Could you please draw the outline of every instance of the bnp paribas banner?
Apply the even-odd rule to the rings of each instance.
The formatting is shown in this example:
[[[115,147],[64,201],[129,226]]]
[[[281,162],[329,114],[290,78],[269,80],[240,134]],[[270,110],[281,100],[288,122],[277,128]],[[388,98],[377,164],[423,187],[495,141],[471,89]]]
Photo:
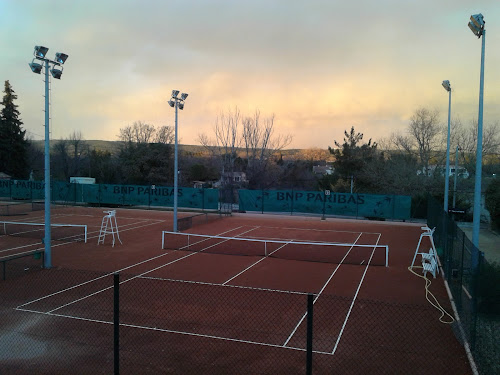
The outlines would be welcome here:
[[[307,213],[375,218],[383,218],[404,220],[410,218],[411,210],[411,196],[338,193],[326,191],[268,190],[239,190],[239,211],[276,212]]]
[[[51,186],[51,201],[65,203],[86,203],[100,205],[114,205],[125,206],[129,205],[144,206],[159,206],[172,207],[174,198],[174,188],[169,186],[149,185],[125,185],[103,184],[83,184],[52,181]],[[9,180],[0,182],[0,196],[18,200],[44,200],[45,183],[41,181]],[[217,210],[218,206],[219,195],[217,189],[201,189],[181,187],[178,191],[178,203],[179,207]]]

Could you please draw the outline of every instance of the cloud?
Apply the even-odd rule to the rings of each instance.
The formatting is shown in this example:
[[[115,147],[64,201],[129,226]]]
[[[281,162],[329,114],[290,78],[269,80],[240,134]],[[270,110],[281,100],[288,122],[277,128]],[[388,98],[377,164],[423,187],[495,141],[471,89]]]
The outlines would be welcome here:
[[[62,81],[52,82],[51,97],[55,136],[64,136],[79,129],[87,139],[116,139],[119,128],[140,120],[160,125],[173,124],[173,112],[166,103],[173,88],[190,93],[185,108],[180,117],[182,138],[186,143],[196,143],[199,132],[209,131],[219,111],[236,106],[249,116],[258,108],[263,115],[275,114],[278,130],[295,134],[294,147],[326,146],[343,137],[343,131],[353,126],[368,137],[382,137],[405,127],[414,110],[422,106],[447,110],[447,97],[440,84],[444,78],[452,82],[454,116],[477,117],[480,42],[472,36],[466,25],[469,15],[478,11],[463,0],[436,1],[358,0],[349,2],[324,0],[229,1],[159,0],[135,1],[131,0],[15,1],[0,2],[2,40],[0,46],[5,53],[0,66],[19,96],[19,104],[26,128],[37,134],[43,121],[43,83],[27,67],[33,46],[40,43],[50,47],[50,52],[61,51],[69,54]],[[500,29],[492,20],[500,16],[500,6],[497,1],[484,0],[481,7],[488,26],[485,97],[485,119],[496,119],[500,114],[494,101],[500,92],[500,72],[493,68],[500,63],[500,54],[492,47],[500,42]]]

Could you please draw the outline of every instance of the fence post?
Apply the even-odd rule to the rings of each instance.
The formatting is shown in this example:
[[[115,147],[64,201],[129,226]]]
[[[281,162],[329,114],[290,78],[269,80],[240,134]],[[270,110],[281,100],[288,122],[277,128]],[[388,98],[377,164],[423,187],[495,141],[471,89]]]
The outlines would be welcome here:
[[[313,294],[309,293],[307,299],[307,337],[306,360],[306,375],[312,375],[312,357],[313,335],[313,302],[314,298]]]
[[[326,200],[327,195],[326,194],[325,190],[323,188],[323,203],[322,214],[322,218],[320,219],[325,220],[326,220],[325,214]]]
[[[201,191],[202,195],[202,212],[205,212],[205,188],[202,187]]]
[[[478,296],[480,289],[480,282],[481,272],[484,267],[484,263],[485,261],[484,257],[484,253],[478,250],[479,255],[477,267],[474,272],[474,285],[473,306],[472,308],[473,312],[471,332],[471,336],[470,338],[471,344],[471,348],[474,352],[476,344],[477,327],[478,305]]]
[[[117,375],[119,374],[119,284],[119,273],[114,273],[113,277],[114,283],[114,313],[113,317],[114,327],[114,374]]]

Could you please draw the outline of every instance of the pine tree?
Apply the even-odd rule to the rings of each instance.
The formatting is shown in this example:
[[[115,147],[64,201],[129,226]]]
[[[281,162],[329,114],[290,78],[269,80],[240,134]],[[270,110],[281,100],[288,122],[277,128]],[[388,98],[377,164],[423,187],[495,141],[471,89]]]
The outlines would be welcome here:
[[[25,137],[25,130],[22,130],[23,123],[20,118],[20,113],[13,101],[18,98],[8,80],[5,82],[4,95],[1,103],[3,107],[0,114],[0,171],[8,174],[15,178],[22,178],[27,179],[28,175],[27,153],[28,143]]]

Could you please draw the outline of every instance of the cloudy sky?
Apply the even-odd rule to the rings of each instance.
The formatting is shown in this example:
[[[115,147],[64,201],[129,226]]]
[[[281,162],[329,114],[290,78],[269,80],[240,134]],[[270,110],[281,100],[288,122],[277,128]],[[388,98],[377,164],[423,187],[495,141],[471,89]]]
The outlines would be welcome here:
[[[116,140],[119,129],[136,121],[143,121],[157,126],[174,124],[174,111],[167,104],[172,88],[189,93],[184,110],[179,113],[179,136],[184,144],[197,144],[200,132],[210,133],[218,114],[236,106],[247,116],[259,109],[263,117],[274,114],[278,133],[294,135],[292,147],[326,147],[342,139],[344,130],[352,127],[377,141],[396,131],[405,131],[412,113],[419,107],[439,110],[443,124],[447,119],[448,95],[441,85],[442,80],[449,79],[452,86],[452,118],[459,117],[465,124],[477,118],[481,43],[466,26],[471,14],[482,13],[486,22],[486,45],[484,123],[500,121],[500,2],[496,0],[300,0],[42,0],[0,0],[1,81],[9,80],[18,96],[17,102],[25,128],[34,139],[42,139],[44,134],[44,92],[43,75],[34,75],[28,66],[35,44],[50,47],[48,57],[52,58],[57,51],[69,54],[61,81],[54,80],[51,93],[52,138],[66,138],[74,131],[81,131],[85,139]]]

